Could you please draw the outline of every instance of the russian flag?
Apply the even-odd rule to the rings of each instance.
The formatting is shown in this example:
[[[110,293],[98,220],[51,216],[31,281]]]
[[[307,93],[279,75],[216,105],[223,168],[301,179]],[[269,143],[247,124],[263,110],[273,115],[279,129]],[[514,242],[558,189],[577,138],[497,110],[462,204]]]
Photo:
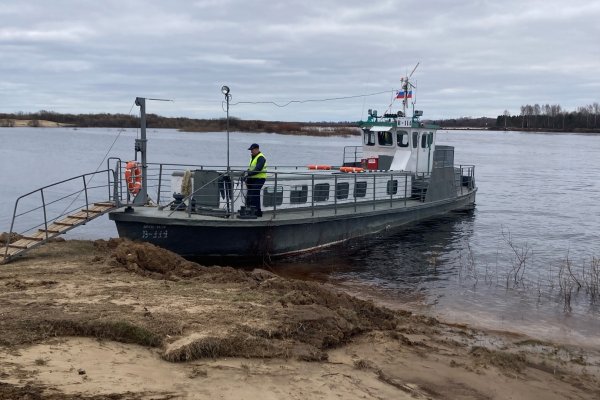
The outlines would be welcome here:
[[[408,98],[412,98],[412,90],[407,92],[403,91],[399,91],[397,94],[396,98],[401,99]],[[406,97],[405,95],[406,93]]]

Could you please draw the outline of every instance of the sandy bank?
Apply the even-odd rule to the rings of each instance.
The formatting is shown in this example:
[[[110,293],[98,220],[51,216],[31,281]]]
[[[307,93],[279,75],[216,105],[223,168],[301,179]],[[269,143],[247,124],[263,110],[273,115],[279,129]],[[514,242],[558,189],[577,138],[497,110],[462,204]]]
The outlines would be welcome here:
[[[32,120],[4,119],[0,119],[0,127],[67,127],[72,125],[68,124],[51,121],[45,120]]]
[[[51,243],[10,264],[0,266],[0,399],[26,398],[163,399],[181,398],[312,399],[406,398],[429,399],[560,399],[567,398],[596,399],[600,397],[600,354],[599,350],[560,346],[517,335],[485,333],[462,326],[444,325],[433,319],[388,309],[355,298],[323,284],[284,279],[262,269],[249,272],[230,268],[201,266],[150,245],[113,240],[107,242],[72,241]]]

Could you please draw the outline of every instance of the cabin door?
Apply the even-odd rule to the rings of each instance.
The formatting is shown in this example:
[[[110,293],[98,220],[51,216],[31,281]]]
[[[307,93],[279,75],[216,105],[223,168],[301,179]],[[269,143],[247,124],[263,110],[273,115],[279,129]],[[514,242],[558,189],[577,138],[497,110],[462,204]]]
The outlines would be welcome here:
[[[416,142],[417,148],[412,149],[417,151],[417,173],[425,173],[427,174],[431,172],[432,165],[433,161],[434,141],[434,132],[430,131],[418,131],[418,137]]]

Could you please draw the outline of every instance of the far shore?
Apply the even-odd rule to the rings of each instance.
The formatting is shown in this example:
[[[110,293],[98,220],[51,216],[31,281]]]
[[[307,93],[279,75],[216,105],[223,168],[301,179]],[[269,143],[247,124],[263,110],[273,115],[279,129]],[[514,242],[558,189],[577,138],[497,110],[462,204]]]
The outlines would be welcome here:
[[[51,127],[66,127],[73,126],[72,124],[68,124],[46,120],[33,120],[29,119],[23,120],[13,119],[9,120],[5,119],[0,119],[0,127],[42,127],[46,128]]]

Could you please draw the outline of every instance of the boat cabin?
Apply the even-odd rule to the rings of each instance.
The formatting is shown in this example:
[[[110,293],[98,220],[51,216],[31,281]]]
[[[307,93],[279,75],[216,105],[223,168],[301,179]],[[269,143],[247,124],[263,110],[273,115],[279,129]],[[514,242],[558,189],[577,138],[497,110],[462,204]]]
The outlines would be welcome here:
[[[382,117],[377,117],[377,111],[369,110],[369,119],[365,122],[361,122],[361,128],[363,132],[363,140],[361,165],[368,170],[397,171],[404,171],[418,173],[430,173],[433,167],[433,156],[435,149],[435,135],[438,127],[434,125],[426,125],[420,122],[421,111],[414,111],[413,117],[404,117],[401,111],[396,114],[386,114]]]

